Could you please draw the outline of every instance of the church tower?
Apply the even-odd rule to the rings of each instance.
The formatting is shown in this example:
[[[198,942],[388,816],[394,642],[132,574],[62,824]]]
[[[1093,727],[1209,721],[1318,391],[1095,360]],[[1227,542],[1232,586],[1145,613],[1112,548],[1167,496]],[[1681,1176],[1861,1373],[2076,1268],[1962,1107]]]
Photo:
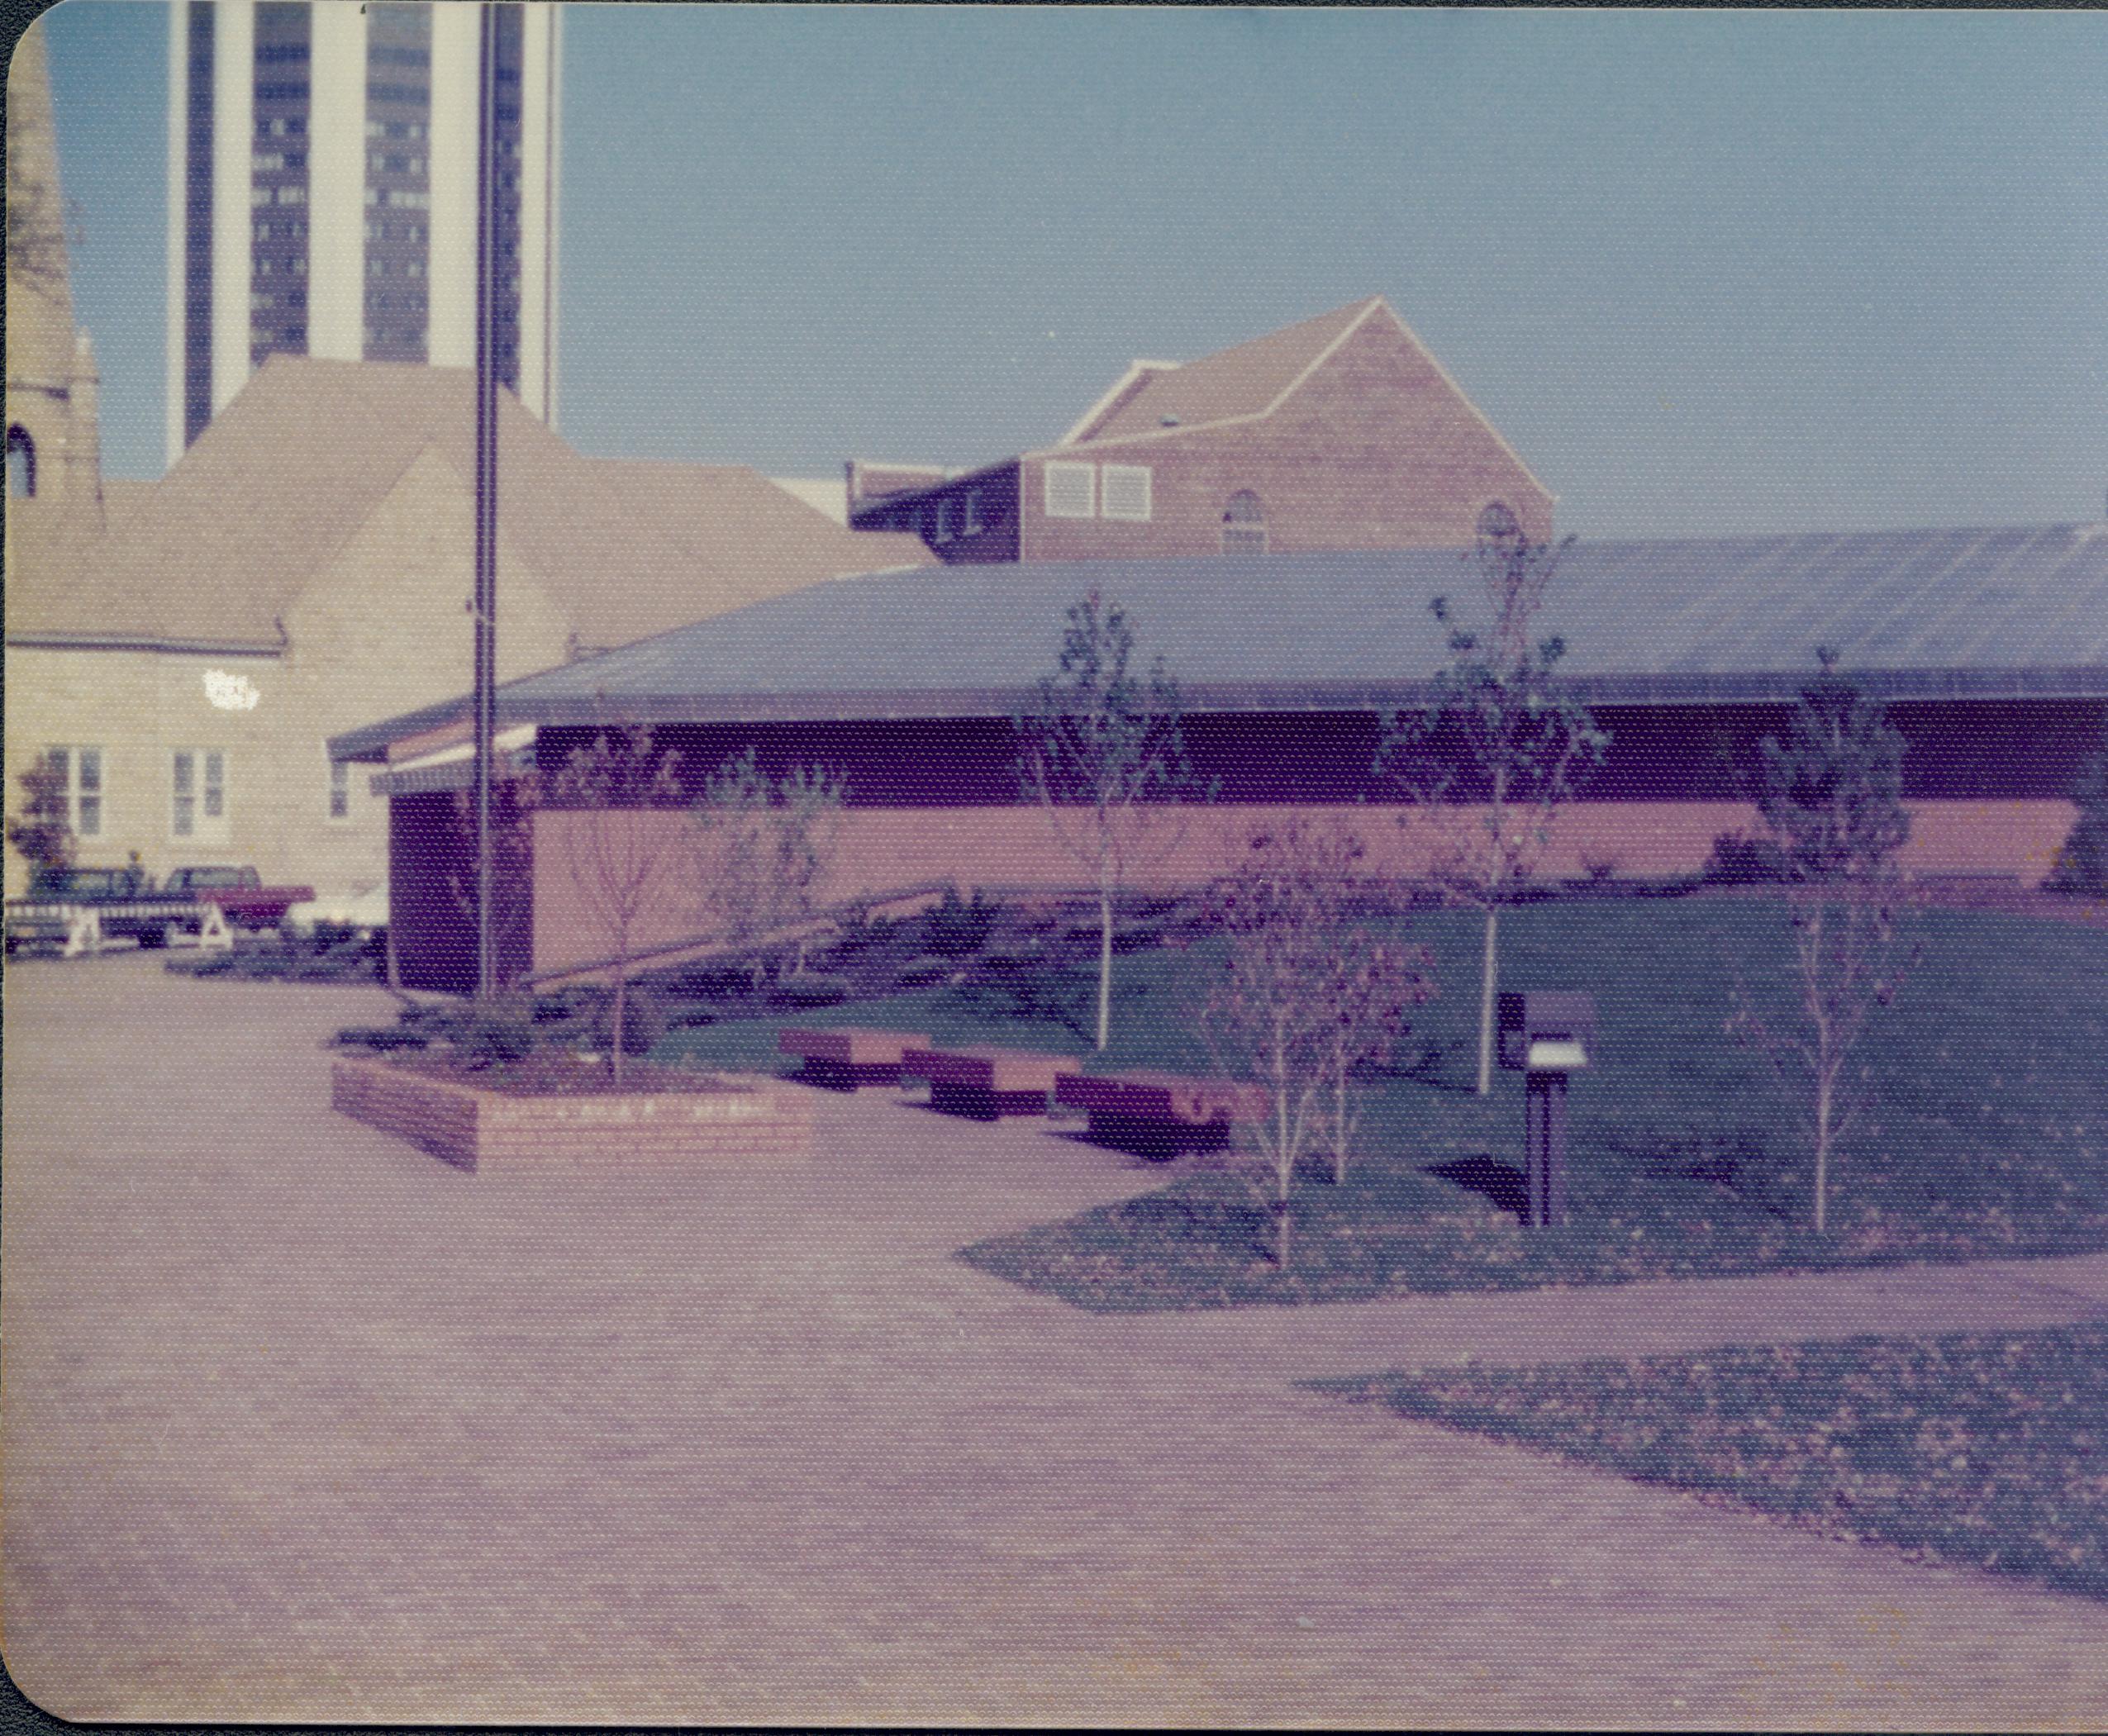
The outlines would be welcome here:
[[[7,474],[10,519],[22,511],[74,518],[78,530],[100,530],[102,516],[97,369],[87,335],[74,326],[70,293],[64,207],[59,178],[45,32],[40,19],[22,36],[8,70],[7,112],[7,205],[5,406]]]

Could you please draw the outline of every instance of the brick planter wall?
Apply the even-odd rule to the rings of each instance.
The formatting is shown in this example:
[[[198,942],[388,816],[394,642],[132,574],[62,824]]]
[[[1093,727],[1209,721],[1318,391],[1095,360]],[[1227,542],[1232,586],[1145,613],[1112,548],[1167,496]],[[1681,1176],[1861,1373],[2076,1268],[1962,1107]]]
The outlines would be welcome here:
[[[506,1094],[418,1075],[381,1062],[350,1058],[332,1065],[332,1108],[472,1172],[483,1163],[556,1162],[607,1166],[682,1159],[726,1162],[800,1160],[811,1153],[811,1116],[809,1105],[792,1092],[756,1079],[739,1092],[666,1092],[532,1096]]]

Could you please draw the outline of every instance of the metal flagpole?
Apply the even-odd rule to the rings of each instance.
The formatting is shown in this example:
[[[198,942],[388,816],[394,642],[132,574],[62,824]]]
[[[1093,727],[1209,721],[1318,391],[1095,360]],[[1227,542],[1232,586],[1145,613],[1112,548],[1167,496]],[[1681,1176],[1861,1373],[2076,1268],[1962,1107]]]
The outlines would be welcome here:
[[[477,997],[488,1001],[498,987],[493,920],[492,759],[494,718],[497,511],[497,7],[488,1],[481,6],[478,88],[476,317],[475,335],[475,448],[473,778],[476,833]]]

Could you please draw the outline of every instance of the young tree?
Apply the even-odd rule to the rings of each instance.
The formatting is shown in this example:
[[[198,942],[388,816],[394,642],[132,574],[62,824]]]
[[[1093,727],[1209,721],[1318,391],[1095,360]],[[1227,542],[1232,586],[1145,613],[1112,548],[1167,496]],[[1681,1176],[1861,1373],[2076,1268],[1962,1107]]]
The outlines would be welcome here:
[[[1549,843],[1556,814],[1601,761],[1608,740],[1586,707],[1557,690],[1553,674],[1565,648],[1559,639],[1532,640],[1533,625],[1567,546],[1537,543],[1512,527],[1483,532],[1468,559],[1478,571],[1491,607],[1491,626],[1484,635],[1453,628],[1448,642],[1454,661],[1436,678],[1430,705],[1388,721],[1377,769],[1402,789],[1436,834],[1432,875],[1448,898],[1484,912],[1477,1091],[1490,1092],[1493,1058],[1499,913],[1524,889]],[[1431,606],[1438,621],[1452,620],[1448,598],[1438,597]]]
[[[581,819],[564,831],[565,860],[574,889],[589,916],[603,927],[613,948],[611,1064],[616,1086],[622,1083],[630,952],[640,928],[650,918],[684,899],[688,839],[666,811],[683,805],[676,753],[659,750],[650,725],[602,727],[587,744],[576,748],[548,781],[546,806],[580,811]]]
[[[2078,811],[2073,828],[2061,849],[2047,884],[2054,890],[2108,897],[2108,728],[2104,729],[2099,749],[2085,762],[2071,793]]]
[[[57,757],[49,752],[41,754],[18,775],[23,794],[20,813],[5,822],[7,841],[35,871],[68,868],[74,860],[74,838],[70,824],[67,769]]]
[[[1873,1011],[1891,1001],[1901,978],[1896,922],[1901,898],[1893,858],[1909,835],[1910,816],[1901,803],[1903,738],[1887,724],[1884,708],[1835,673],[1836,654],[1823,650],[1820,676],[1804,691],[1786,738],[1763,740],[1758,809],[1787,866],[1796,1018],[1790,1021],[1767,1018],[1744,996],[1730,1026],[1767,1055],[1788,1092],[1805,1101],[1815,1158],[1813,1227],[1826,1233],[1830,1171],[1835,1147],[1865,1104],[1869,1076],[1850,1069],[1851,1056]]]
[[[1131,873],[1159,844],[1168,849],[1177,839],[1158,835],[1167,806],[1201,792],[1185,754],[1178,688],[1158,659],[1144,682],[1130,672],[1136,637],[1125,612],[1093,592],[1069,609],[1057,674],[1040,682],[1035,703],[1018,721],[1024,788],[1048,811],[1060,846],[1091,873],[1099,908],[1100,938],[1096,1044],[1102,1050],[1109,1043],[1115,905]]]
[[[1203,1024],[1220,1061],[1266,1092],[1268,1112],[1258,1125],[1258,1139],[1273,1185],[1268,1203],[1276,1225],[1275,1262],[1285,1270],[1290,1257],[1290,1191],[1299,1159],[1329,1135],[1334,1181],[1344,1182],[1363,1069],[1388,1054],[1406,1027],[1406,1011],[1433,993],[1425,949],[1399,947],[1355,920],[1361,842],[1344,827],[1296,820],[1277,833],[1255,836],[1235,869],[1216,890],[1216,916],[1229,940],[1229,967],[1203,1012]]]
[[[713,773],[692,814],[704,841],[704,901],[731,939],[745,940],[799,920],[810,913],[830,863],[835,824],[845,795],[841,780],[817,766],[800,766],[774,779],[763,773],[750,748]],[[758,987],[765,966],[758,957],[751,968]]]
[[[1329,1014],[1319,1045],[1320,1073],[1329,1108],[1327,1128],[1335,1184],[1344,1183],[1353,1137],[1359,1125],[1362,1082],[1369,1071],[1387,1061],[1410,1027],[1410,1011],[1434,996],[1431,956],[1425,947],[1404,947],[1368,932],[1343,927],[1320,996]]]

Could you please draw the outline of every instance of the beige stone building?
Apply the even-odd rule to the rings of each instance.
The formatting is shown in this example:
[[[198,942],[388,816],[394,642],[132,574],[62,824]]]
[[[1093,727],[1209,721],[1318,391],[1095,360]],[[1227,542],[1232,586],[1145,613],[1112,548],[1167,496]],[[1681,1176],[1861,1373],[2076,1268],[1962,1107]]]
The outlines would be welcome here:
[[[333,733],[460,692],[472,672],[473,402],[469,369],[272,356],[159,482],[105,482],[100,473],[95,362],[72,316],[64,215],[43,31],[32,28],[17,48],[8,74],[5,584],[5,779],[7,813],[20,811],[21,770],[47,753],[64,766],[78,859],[88,865],[254,863],[269,882],[309,883],[330,898],[361,894],[386,878],[387,813],[348,766],[331,767],[323,744]],[[501,392],[498,656],[502,676],[522,675],[820,581],[932,560],[919,538],[858,535],[749,469],[588,459]],[[22,890],[26,864],[7,850],[6,891]]]
[[[331,735],[459,692],[471,677],[473,502],[473,378],[467,370],[273,357],[167,474],[93,534],[33,540],[11,557],[7,592],[7,751],[10,811],[20,801],[19,769],[41,750],[66,749],[83,861],[123,863],[134,851],[156,874],[187,862],[254,863],[268,881],[312,883],[326,896],[355,895],[386,876],[386,807],[325,752]],[[500,417],[499,663],[501,678],[525,674],[816,582],[931,561],[919,539],[853,534],[749,469],[583,458],[506,393]],[[22,863],[9,861],[9,890],[21,883]]]

